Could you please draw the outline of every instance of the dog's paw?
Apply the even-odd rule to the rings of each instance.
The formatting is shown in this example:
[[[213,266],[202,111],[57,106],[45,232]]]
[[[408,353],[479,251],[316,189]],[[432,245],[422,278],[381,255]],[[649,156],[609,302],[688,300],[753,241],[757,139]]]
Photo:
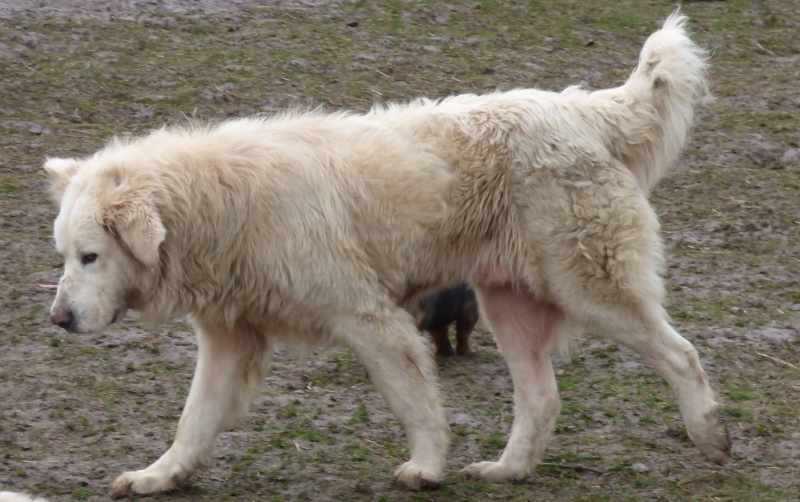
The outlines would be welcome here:
[[[724,465],[728,462],[731,450],[731,444],[727,429],[724,425],[716,420],[713,420],[706,428],[701,438],[693,441],[704,456],[709,460],[719,465]]]
[[[442,485],[443,478],[443,474],[423,469],[413,462],[409,461],[397,468],[394,474],[394,482],[399,486],[416,490],[433,489],[437,488]]]
[[[462,469],[462,473],[467,477],[471,479],[483,479],[495,483],[505,483],[517,481],[525,478],[527,474],[510,468],[505,464],[499,462],[481,461],[470,465]]]
[[[178,473],[172,475],[168,475],[162,471],[157,471],[149,469],[126,472],[119,476],[111,485],[111,495],[115,498],[125,497],[129,494],[138,494],[142,495],[151,494],[169,491],[175,489],[178,485],[185,477]]]

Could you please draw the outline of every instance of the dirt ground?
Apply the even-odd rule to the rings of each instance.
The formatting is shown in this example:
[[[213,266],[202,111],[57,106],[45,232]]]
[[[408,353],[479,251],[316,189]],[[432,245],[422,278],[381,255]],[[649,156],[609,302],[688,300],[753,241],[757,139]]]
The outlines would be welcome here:
[[[578,82],[595,89],[619,84],[633,68],[642,42],[675,5],[668,1],[528,2],[331,1],[47,0],[0,2],[0,481],[0,489],[25,490],[59,500],[107,500],[108,484],[122,471],[145,467],[168,448],[189,386],[196,352],[192,334],[181,321],[148,330],[131,318],[100,335],[71,335],[49,325],[47,313],[54,291],[38,286],[57,282],[61,262],[52,245],[51,225],[57,209],[48,200],[41,164],[46,156],[86,155],[115,134],[137,133],[191,116],[209,119],[272,111],[303,103],[364,110],[374,102],[528,86],[555,89]],[[494,459],[503,448],[512,417],[511,385],[506,368],[485,329],[475,335],[477,358],[440,359],[440,377],[454,439],[445,486],[436,492],[410,493],[391,487],[391,471],[408,456],[405,438],[355,359],[348,352],[325,352],[299,363],[279,355],[248,420],[219,440],[212,464],[182,489],[152,500],[616,500],[800,500],[800,85],[800,5],[799,1],[696,1],[685,5],[698,39],[714,50],[711,79],[717,101],[704,112],[678,170],[651,196],[663,222],[668,261],[669,310],[679,330],[696,345],[723,406],[734,446],[731,465],[721,468],[706,463],[687,438],[676,403],[666,384],[633,354],[587,335],[572,359],[556,361],[564,407],[545,463],[529,482],[498,486],[462,479],[457,470],[476,459]]]

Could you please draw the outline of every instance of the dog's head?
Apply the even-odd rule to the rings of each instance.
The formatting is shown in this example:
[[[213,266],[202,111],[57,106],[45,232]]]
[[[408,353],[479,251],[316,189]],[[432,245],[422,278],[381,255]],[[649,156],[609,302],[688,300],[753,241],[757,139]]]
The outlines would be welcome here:
[[[51,321],[71,332],[80,333],[96,332],[123,317],[130,306],[130,298],[141,286],[143,277],[154,271],[159,265],[159,248],[166,235],[166,231],[152,201],[133,173],[127,173],[121,165],[112,165],[105,159],[96,156],[85,160],[67,159],[48,159],[44,166],[51,179],[53,196],[61,208],[54,225],[55,246],[64,259],[64,272],[59,283],[56,298],[51,308]]]

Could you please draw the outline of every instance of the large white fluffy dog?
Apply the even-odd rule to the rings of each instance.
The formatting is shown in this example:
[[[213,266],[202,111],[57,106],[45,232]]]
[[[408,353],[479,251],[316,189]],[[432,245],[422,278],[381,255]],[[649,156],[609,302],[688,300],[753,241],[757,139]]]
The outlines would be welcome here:
[[[27,494],[16,493],[14,492],[4,491],[0,493],[0,502],[48,502],[44,499],[35,497]]]
[[[418,488],[441,483],[449,441],[447,421],[437,394],[436,368],[408,310],[427,291],[467,279],[478,291],[481,308],[513,377],[515,413],[510,439],[499,460],[466,466],[467,475],[499,482],[524,478],[538,465],[552,434],[560,403],[549,353],[555,342],[587,328],[630,347],[652,364],[675,390],[690,438],[709,460],[725,462],[730,445],[717,416],[718,406],[694,348],[669,325],[663,306],[662,253],[657,217],[647,201],[648,192],[673,166],[686,141],[695,106],[707,97],[705,53],[686,36],[684,17],[675,12],[645,43],[637,68],[623,86],[591,93],[573,86],[558,94],[531,89],[379,107],[366,114],[289,113],[275,117],[240,119],[209,127],[166,128],[135,140],[116,140],[87,159],[50,159],[45,164],[61,207],[53,232],[66,266],[51,312],[52,321],[75,333],[97,332],[135,308],[147,322],[188,315],[197,332],[199,355],[192,385],[171,449],[146,469],[123,473],[112,485],[114,495],[161,492],[175,487],[208,458],[216,437],[243,415],[261,386],[276,341],[312,346],[342,342],[354,351],[408,434],[411,458],[394,472],[399,483]]]

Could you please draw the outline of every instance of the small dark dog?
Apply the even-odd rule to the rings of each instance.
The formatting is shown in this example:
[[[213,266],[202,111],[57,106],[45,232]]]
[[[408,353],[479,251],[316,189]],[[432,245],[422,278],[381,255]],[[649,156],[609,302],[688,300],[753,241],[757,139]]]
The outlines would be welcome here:
[[[471,356],[475,354],[469,343],[469,338],[479,317],[478,303],[474,292],[465,282],[456,286],[442,290],[423,299],[420,303],[420,312],[418,316],[418,328],[422,331],[426,331],[430,333],[436,346],[436,354],[442,356],[452,356],[454,351],[449,339],[449,327],[454,321],[456,328],[456,354],[463,356]]]

